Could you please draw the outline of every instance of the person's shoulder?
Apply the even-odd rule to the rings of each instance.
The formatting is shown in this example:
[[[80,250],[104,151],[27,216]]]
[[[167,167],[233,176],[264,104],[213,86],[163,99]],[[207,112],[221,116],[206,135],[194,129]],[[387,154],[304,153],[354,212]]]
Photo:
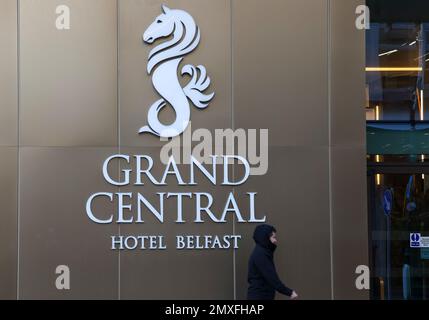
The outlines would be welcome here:
[[[256,245],[253,252],[254,254],[261,255],[269,257],[271,256],[271,254],[268,249],[265,248],[259,245]]]

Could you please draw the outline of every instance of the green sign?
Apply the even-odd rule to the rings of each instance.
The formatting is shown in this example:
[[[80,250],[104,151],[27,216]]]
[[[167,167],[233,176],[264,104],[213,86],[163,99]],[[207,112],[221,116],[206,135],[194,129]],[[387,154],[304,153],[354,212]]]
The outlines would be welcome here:
[[[429,154],[429,128],[421,128],[413,130],[395,129],[391,129],[369,126],[368,124],[367,129],[367,154],[389,154],[394,155],[415,154]]]

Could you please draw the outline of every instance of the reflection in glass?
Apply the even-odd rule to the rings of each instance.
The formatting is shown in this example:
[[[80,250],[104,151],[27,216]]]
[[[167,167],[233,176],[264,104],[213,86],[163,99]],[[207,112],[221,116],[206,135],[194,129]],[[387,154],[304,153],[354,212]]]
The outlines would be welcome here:
[[[429,61],[429,53],[427,43],[429,23],[371,23],[370,28],[367,32],[366,43],[367,47],[366,54],[366,95],[367,99],[366,108],[367,120],[400,120],[417,121],[427,119],[427,110],[425,110],[425,90],[427,83],[427,75],[426,65]]]

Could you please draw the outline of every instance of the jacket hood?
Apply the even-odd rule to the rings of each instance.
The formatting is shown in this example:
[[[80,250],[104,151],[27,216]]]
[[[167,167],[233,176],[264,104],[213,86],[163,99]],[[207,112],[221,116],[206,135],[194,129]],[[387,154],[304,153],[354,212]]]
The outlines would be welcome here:
[[[254,233],[253,238],[256,244],[257,244],[266,249],[270,249],[268,250],[273,251],[276,249],[276,245],[271,242],[270,239],[272,232],[276,232],[276,229],[272,226],[270,225],[264,224],[256,227]]]

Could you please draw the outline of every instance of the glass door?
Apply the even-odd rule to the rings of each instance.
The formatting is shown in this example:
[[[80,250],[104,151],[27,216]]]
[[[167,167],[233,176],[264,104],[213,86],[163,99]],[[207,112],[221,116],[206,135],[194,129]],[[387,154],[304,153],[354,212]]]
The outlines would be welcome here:
[[[429,170],[425,167],[385,167],[381,165],[369,169],[368,179],[369,227],[370,259],[372,275],[371,295],[372,299],[391,300],[425,300],[429,298],[429,248],[419,248],[411,246],[411,239],[419,234],[422,237],[429,236]]]

